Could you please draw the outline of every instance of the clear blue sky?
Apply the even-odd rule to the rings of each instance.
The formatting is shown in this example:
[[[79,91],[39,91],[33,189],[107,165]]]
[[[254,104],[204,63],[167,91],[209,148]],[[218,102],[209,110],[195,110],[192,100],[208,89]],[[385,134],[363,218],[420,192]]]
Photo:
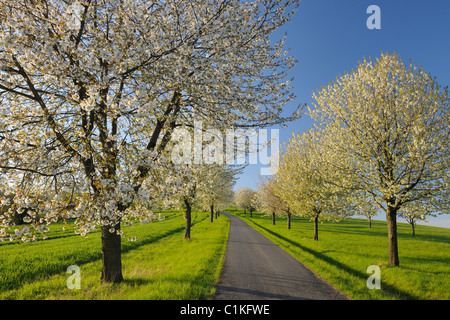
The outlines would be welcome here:
[[[287,32],[287,47],[299,62],[291,74],[294,78],[294,91],[297,97],[296,101],[285,108],[287,112],[299,103],[311,102],[312,92],[329,83],[341,74],[351,71],[365,57],[378,57],[382,51],[396,52],[406,64],[411,59],[437,78],[439,84],[445,86],[450,85],[450,0],[431,0],[427,1],[411,0],[302,0],[296,14],[290,22],[280,30],[280,34]],[[287,128],[280,128],[280,143],[292,137],[292,132],[300,132],[312,126],[312,121],[305,116],[297,121],[289,124]],[[255,190],[258,180],[259,165],[250,164],[246,169],[236,184],[236,188],[247,186]],[[381,29],[367,29],[366,22],[370,15],[365,12],[370,5],[378,5],[381,11]],[[450,214],[438,218],[440,225],[450,227]]]

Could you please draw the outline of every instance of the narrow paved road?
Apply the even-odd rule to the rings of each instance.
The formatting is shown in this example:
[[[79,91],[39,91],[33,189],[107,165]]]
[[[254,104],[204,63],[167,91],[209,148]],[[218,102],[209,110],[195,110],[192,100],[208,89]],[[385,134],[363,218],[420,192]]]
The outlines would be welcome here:
[[[347,297],[337,291],[330,285],[315,276],[313,272],[308,269],[302,264],[239,218],[227,213],[222,213],[230,218],[230,228],[222,276],[214,300],[259,300],[263,299],[302,300],[306,299],[323,300],[330,300],[347,299]]]

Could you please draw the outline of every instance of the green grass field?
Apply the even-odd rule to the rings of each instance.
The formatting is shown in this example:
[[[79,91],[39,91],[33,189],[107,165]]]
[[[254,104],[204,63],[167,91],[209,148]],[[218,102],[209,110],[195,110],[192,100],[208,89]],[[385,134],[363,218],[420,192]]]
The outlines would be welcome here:
[[[280,246],[320,276],[353,299],[417,299],[446,300],[450,299],[450,229],[420,225],[416,226],[416,237],[411,237],[411,226],[404,223],[398,223],[398,232],[400,267],[388,266],[388,243],[386,221],[372,221],[372,228],[368,229],[368,222],[363,219],[349,219],[337,223],[325,222],[319,225],[319,241],[313,241],[313,222],[307,219],[297,217],[293,217],[290,231],[286,226],[286,219],[277,218],[276,224],[272,225],[271,217],[265,216],[258,213],[253,213],[253,218],[241,211],[226,210],[244,219],[250,225]],[[367,289],[367,278],[372,275],[366,272],[369,265],[376,265],[380,267],[381,275],[381,289]]]
[[[8,242],[0,243],[0,299],[119,299],[163,299],[167,300],[208,299],[212,297],[221,271],[228,233],[229,221],[226,217],[220,217],[211,224],[208,213],[193,213],[192,240],[184,240],[184,220],[181,214],[175,211],[167,211],[165,221],[123,228],[127,235],[138,237],[138,241],[130,241],[124,238],[122,242],[122,254],[124,282],[120,284],[104,284],[100,283],[101,265],[101,247],[100,232],[91,233],[87,238],[75,235],[71,226],[63,231],[63,224],[52,225],[48,240],[20,244]],[[410,226],[402,223],[398,224],[400,267],[388,267],[388,251],[386,223],[382,221],[373,221],[371,230],[364,219],[349,219],[338,223],[326,222],[319,225],[319,241],[313,241],[313,223],[305,218],[293,217],[290,231],[286,227],[286,220],[278,218],[275,227],[269,217],[254,212],[253,217],[240,211],[228,210],[247,221],[253,227],[283,248],[320,276],[353,299],[450,299],[450,230],[420,225],[416,227],[416,237],[412,238]],[[381,290],[367,288],[366,282],[369,275],[366,271],[369,265],[378,265],[381,270]],[[81,272],[81,289],[67,289],[66,282],[70,275],[66,271],[69,265],[79,265]]]
[[[91,233],[85,238],[74,234],[72,227],[63,231],[63,224],[52,225],[48,240],[20,244],[7,242],[0,243],[0,299],[163,299],[167,300],[208,299],[213,295],[221,271],[228,233],[229,221],[226,217],[220,217],[211,224],[208,214],[200,212],[193,212],[193,224],[191,232],[191,240],[184,240],[184,217],[176,211],[166,211],[164,221],[123,228],[127,235],[138,237],[138,241],[122,240],[122,261],[124,282],[120,284],[102,284],[100,280],[101,270],[101,243],[100,232]],[[81,273],[81,289],[68,289],[66,283],[71,274],[65,273],[69,265],[79,265]]]

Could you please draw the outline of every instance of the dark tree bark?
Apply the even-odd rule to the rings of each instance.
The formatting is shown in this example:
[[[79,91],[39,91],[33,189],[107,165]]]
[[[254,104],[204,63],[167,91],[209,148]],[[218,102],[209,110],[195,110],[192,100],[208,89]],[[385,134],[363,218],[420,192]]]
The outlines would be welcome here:
[[[101,226],[102,240],[102,259],[103,265],[101,279],[102,282],[117,283],[123,281],[121,259],[121,236],[116,233],[117,230],[120,230],[120,223],[114,226],[115,232],[112,233],[108,230],[112,227],[108,226]]]
[[[23,212],[21,213],[20,213],[16,210],[13,215],[13,220],[14,224],[19,225],[25,224],[24,223],[24,217],[26,217],[28,209],[25,208]]]
[[[406,221],[411,225],[412,229],[412,237],[415,237],[415,219],[412,217],[405,217]]]
[[[210,221],[213,222],[214,216],[214,205],[211,205],[210,208]]]
[[[314,234],[313,239],[314,241],[318,241],[319,240],[318,235],[318,226],[319,214],[316,214],[314,217]]]
[[[291,228],[291,214],[288,210],[287,215],[287,229],[290,230]]]
[[[191,205],[188,200],[185,200],[186,209],[185,214],[185,239],[190,239],[191,223]]]
[[[272,212],[272,222],[274,226],[275,224],[275,220],[276,222],[275,217],[275,212]]]
[[[386,217],[388,229],[389,254],[389,264],[395,266],[399,266],[398,244],[397,235],[397,225],[396,221],[397,217],[397,209],[393,207],[388,204],[387,208]]]

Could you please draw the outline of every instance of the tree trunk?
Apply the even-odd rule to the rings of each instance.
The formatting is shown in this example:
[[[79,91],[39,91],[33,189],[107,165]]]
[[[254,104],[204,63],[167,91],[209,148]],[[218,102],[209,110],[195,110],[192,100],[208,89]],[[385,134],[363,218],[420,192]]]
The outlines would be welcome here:
[[[274,226],[275,224],[275,212],[273,212],[272,215],[272,220]]]
[[[371,229],[371,217],[370,216],[368,217],[369,223],[369,229]]]
[[[191,220],[191,206],[189,202],[190,201],[185,200],[186,207],[185,218],[186,223],[185,226],[185,239],[190,239]]]
[[[317,213],[314,217],[314,234],[313,239],[314,241],[318,241],[318,221],[319,216]]]
[[[389,254],[389,265],[399,266],[398,246],[397,233],[397,226],[396,222],[397,214],[397,209],[392,208],[388,203],[386,217],[388,229]]]
[[[291,214],[289,211],[287,214],[287,229],[290,230],[291,228]]]
[[[114,226],[115,231],[113,233],[109,230],[112,226],[102,226],[101,229],[102,237],[101,235],[102,243],[102,259],[103,265],[101,278],[101,282],[116,283],[123,281],[121,259],[121,236],[117,234],[117,230],[120,230],[120,223]]]
[[[415,225],[414,221],[411,222],[412,230],[412,237],[415,237]]]
[[[214,205],[211,205],[210,208],[210,221],[213,222],[214,216]]]
[[[252,219],[252,214],[253,210],[250,210],[250,215]]]

